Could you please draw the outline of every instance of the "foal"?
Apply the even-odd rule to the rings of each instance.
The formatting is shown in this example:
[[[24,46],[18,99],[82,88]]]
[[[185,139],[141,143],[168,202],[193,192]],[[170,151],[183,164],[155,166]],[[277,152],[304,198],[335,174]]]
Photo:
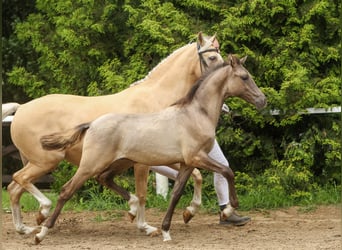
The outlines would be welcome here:
[[[118,114],[112,113],[101,116],[92,122],[81,124],[71,130],[41,137],[41,144],[45,150],[63,150],[72,146],[83,139],[82,157],[79,168],[71,180],[64,185],[59,197],[55,210],[51,217],[47,219],[40,232],[35,237],[36,244],[42,241],[50,227],[52,228],[64,205],[83,184],[87,180],[106,171],[120,172],[131,166],[133,161],[147,165],[168,165],[176,163],[182,163],[173,191],[170,204],[162,224],[162,232],[164,241],[171,240],[169,232],[173,212],[188,178],[195,167],[201,168],[220,173],[227,179],[229,186],[230,202],[232,206],[230,213],[238,206],[238,202],[234,185],[234,175],[232,170],[210,158],[208,154],[213,145],[215,137],[215,131],[223,103],[226,98],[233,96],[239,97],[253,104],[259,109],[266,105],[266,97],[256,85],[248,71],[242,65],[246,58],[240,60],[235,56],[229,55],[228,62],[214,70],[198,81],[185,97],[161,112],[149,114]],[[117,191],[128,194],[126,190],[121,189]]]

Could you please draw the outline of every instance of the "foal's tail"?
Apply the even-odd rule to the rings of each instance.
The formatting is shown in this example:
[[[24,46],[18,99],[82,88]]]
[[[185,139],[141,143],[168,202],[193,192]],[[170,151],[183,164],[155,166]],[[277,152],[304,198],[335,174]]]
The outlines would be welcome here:
[[[90,126],[90,123],[85,123],[79,125],[72,129],[62,132],[55,133],[48,135],[42,136],[40,140],[41,146],[42,144],[43,149],[48,150],[65,150],[65,149],[74,145],[79,142],[84,134]]]

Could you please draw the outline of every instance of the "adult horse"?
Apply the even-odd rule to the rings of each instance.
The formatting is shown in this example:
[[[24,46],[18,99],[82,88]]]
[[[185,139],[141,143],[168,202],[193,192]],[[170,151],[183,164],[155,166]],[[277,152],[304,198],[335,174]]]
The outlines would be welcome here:
[[[72,196],[89,178],[97,176],[107,171],[120,173],[137,162],[147,165],[165,165],[181,163],[181,167],[173,191],[170,204],[162,224],[162,232],[164,241],[171,240],[169,231],[175,206],[178,202],[187,180],[195,167],[201,168],[222,174],[227,180],[229,185],[230,203],[234,209],[238,206],[238,202],[234,185],[234,175],[231,169],[210,158],[207,153],[212,149],[215,138],[215,131],[224,100],[229,97],[239,97],[261,109],[266,105],[266,97],[257,86],[249,73],[242,65],[245,59],[239,59],[235,56],[229,55],[227,63],[214,70],[197,82],[184,98],[177,101],[174,105],[159,112],[150,114],[122,114],[112,113],[104,115],[91,122],[80,124],[73,129],[42,136],[41,141],[43,149],[52,150],[51,154],[68,149],[83,140],[82,156],[79,167],[74,175],[63,187],[53,214],[47,220],[42,227],[41,232],[35,235],[35,242],[40,243],[46,235],[49,228],[53,227],[64,205]],[[124,196],[130,194],[126,191],[122,190]]]
[[[218,50],[219,46],[215,36],[205,37],[199,32],[197,42],[186,45],[178,49],[160,63],[142,80],[137,84],[118,93],[111,95],[92,97],[87,97],[68,95],[48,95],[29,102],[19,107],[14,117],[11,127],[11,134],[13,142],[20,152],[24,167],[13,175],[13,180],[8,187],[10,197],[13,220],[17,232],[28,234],[37,229],[26,225],[22,222],[19,199],[25,190],[32,194],[39,201],[40,209],[37,220],[39,226],[48,216],[51,205],[51,201],[34,186],[33,182],[42,176],[54,170],[60,161],[64,159],[78,166],[81,158],[81,143],[63,151],[51,153],[42,149],[38,139],[51,131],[61,131],[67,128],[73,127],[78,124],[91,121],[102,115],[110,112],[119,113],[146,113],[158,111],[168,106],[186,94],[191,87],[200,77],[202,72],[223,62]],[[124,198],[128,200],[131,208],[130,213],[133,217],[137,214],[137,227],[149,234],[158,230],[150,226],[144,220],[144,209],[147,184],[148,168],[135,167],[136,190],[140,203],[134,194]],[[100,179],[105,186],[115,190],[112,184],[111,173],[107,173],[107,178]],[[198,191],[195,191],[194,199],[199,198]]]

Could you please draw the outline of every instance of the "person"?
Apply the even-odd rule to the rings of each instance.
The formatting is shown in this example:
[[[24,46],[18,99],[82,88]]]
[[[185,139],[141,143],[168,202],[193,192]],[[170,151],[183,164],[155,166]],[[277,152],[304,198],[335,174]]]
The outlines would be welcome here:
[[[214,172],[213,177],[214,185],[217,196],[219,208],[220,208],[220,213],[219,224],[223,225],[227,225],[242,226],[248,223],[251,219],[247,216],[240,216],[235,212],[229,217],[225,219],[222,218],[222,211],[226,208],[229,203],[229,194],[228,183],[226,179],[220,174]],[[209,153],[210,157],[220,163],[228,167],[229,163],[222,151],[216,139],[213,146],[213,147]],[[162,175],[166,176],[171,179],[175,180],[178,174],[178,171],[170,168],[166,166],[152,166],[151,170]],[[224,104],[222,108],[222,112],[229,113],[229,108]]]

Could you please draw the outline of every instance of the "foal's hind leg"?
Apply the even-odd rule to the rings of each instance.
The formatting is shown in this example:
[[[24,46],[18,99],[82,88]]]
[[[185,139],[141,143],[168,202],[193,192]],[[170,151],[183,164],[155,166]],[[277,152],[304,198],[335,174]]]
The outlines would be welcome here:
[[[54,225],[64,205],[72,196],[85,182],[87,180],[91,177],[95,175],[94,170],[89,169],[85,168],[78,168],[78,169],[73,177],[63,186],[61,191],[57,202],[56,207],[53,213],[46,221],[42,227],[40,232],[39,233],[35,235],[35,243],[38,244],[43,240],[47,233],[49,228],[52,228]]]

